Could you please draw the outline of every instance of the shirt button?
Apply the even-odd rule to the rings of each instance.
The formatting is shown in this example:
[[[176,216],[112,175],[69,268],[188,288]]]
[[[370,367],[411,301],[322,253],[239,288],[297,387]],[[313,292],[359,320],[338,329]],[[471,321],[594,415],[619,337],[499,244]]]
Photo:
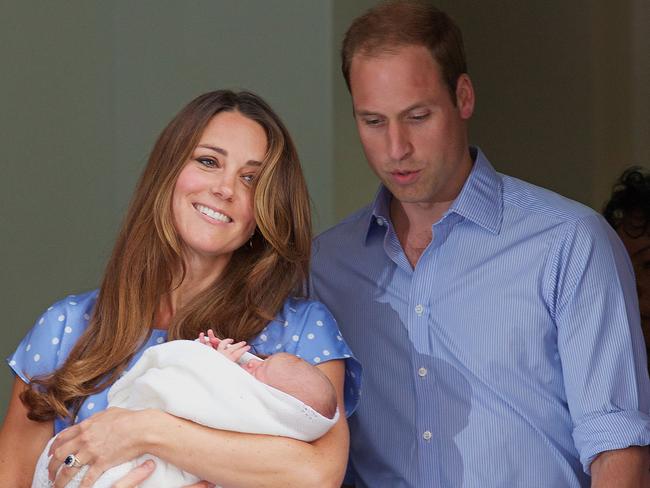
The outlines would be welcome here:
[[[381,226],[385,225],[384,224],[384,222],[383,218],[379,217],[376,218],[376,223]]]
[[[418,316],[420,316],[423,314],[424,308],[421,304],[417,304],[415,308],[415,311]]]
[[[428,430],[424,432],[422,436],[424,440],[429,441],[432,437],[432,433]]]
[[[421,377],[425,377],[427,374],[427,369],[423,367],[420,367],[418,370],[418,375]]]

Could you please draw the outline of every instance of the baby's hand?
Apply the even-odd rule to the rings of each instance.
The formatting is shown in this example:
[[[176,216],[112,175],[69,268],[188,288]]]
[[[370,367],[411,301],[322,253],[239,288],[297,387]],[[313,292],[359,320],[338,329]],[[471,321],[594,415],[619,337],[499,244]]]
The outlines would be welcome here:
[[[220,341],[214,334],[213,330],[209,328],[207,335],[201,331],[197,340],[202,344],[206,345],[215,349],[216,349]]]
[[[237,362],[245,352],[248,352],[252,346],[247,345],[245,341],[241,341],[237,343],[234,343],[234,339],[227,338],[226,339],[220,340],[216,348],[218,352],[222,353],[225,356],[233,362]]]
[[[233,362],[237,362],[245,352],[249,351],[251,347],[244,341],[234,343],[234,339],[227,338],[222,340],[216,337],[212,329],[208,329],[207,335],[202,332],[199,334],[198,341],[203,344],[211,347],[221,353]]]

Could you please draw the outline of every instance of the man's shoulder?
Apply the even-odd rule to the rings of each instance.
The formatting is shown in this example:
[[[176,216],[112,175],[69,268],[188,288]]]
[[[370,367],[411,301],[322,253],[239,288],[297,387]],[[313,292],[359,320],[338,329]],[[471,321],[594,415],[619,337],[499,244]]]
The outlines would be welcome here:
[[[573,222],[592,218],[598,214],[590,207],[550,190],[508,175],[501,175],[503,183],[503,197],[504,211],[510,211],[527,214],[534,217],[552,220],[558,222]]]

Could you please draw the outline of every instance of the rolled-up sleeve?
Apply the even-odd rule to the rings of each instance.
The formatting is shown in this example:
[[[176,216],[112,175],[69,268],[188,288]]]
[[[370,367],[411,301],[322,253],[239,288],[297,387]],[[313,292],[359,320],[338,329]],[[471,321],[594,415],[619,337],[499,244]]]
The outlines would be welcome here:
[[[590,473],[590,464],[600,452],[635,446],[650,445],[650,388],[645,351],[632,268],[624,247],[616,235],[599,216],[593,215],[567,224],[567,230],[558,245],[554,263],[557,274],[554,302],[556,306],[556,321],[558,332],[558,346],[568,405],[574,426],[572,435],[585,472]]]

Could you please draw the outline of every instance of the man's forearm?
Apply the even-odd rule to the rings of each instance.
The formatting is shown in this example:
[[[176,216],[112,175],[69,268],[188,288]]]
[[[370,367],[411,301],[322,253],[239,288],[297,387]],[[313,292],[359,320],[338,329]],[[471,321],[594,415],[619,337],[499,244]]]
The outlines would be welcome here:
[[[592,488],[647,488],[650,484],[650,449],[646,446],[643,447],[636,446],[618,450],[606,451],[597,456],[591,465],[592,483]]]

